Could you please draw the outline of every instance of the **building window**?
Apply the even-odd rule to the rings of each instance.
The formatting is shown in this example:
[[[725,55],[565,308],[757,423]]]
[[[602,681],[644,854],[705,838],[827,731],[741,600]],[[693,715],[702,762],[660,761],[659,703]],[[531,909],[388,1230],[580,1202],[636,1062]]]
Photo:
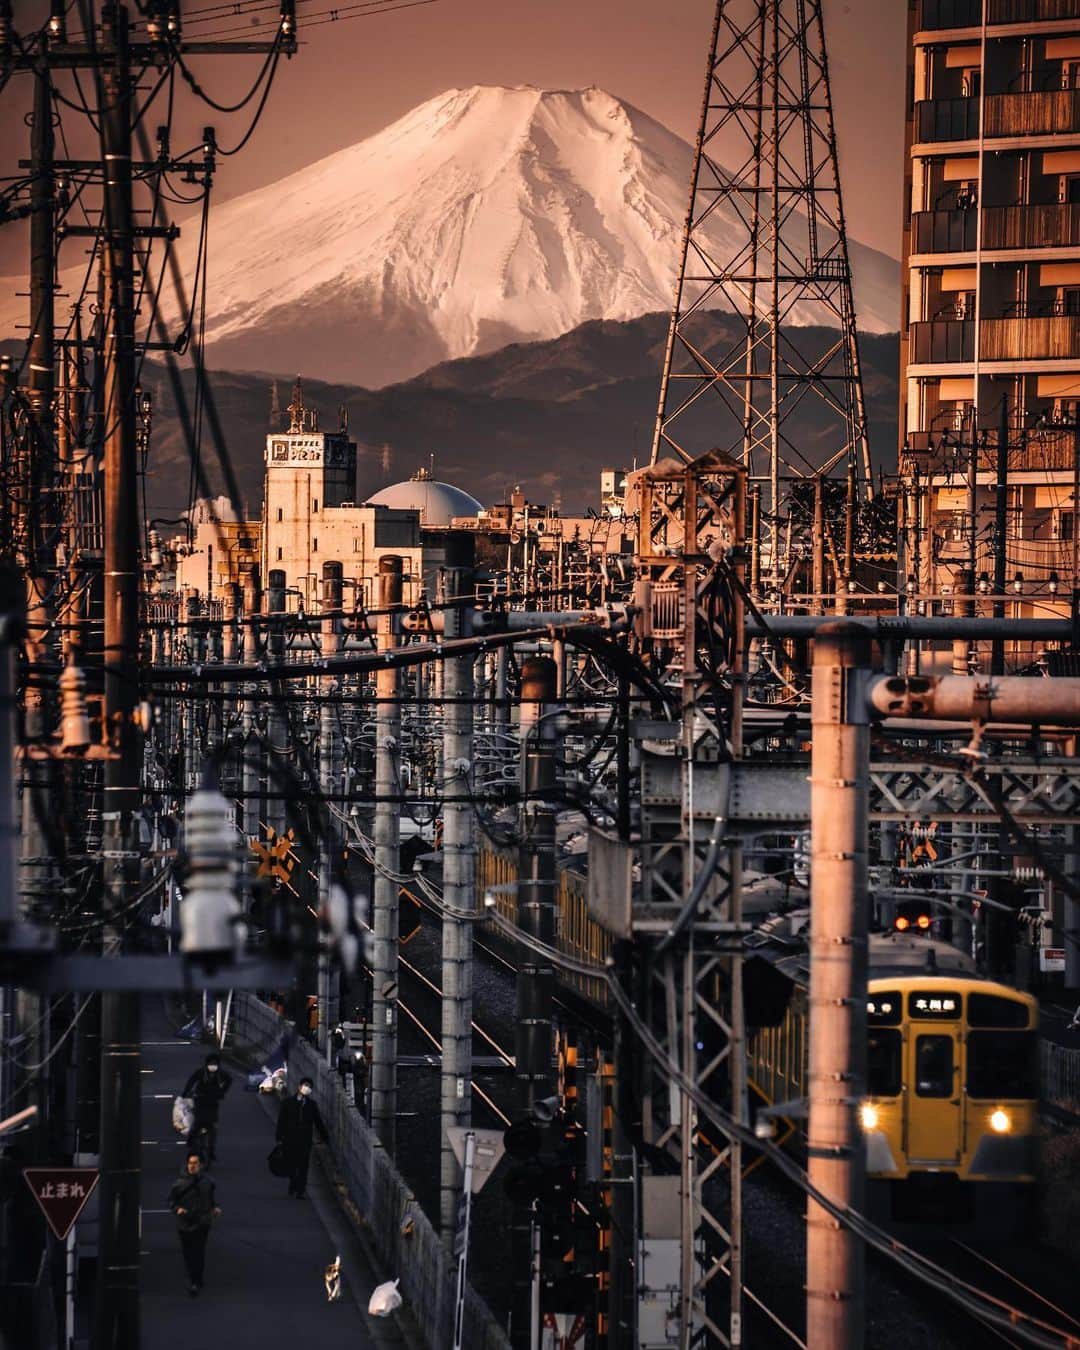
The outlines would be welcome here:
[[[360,552],[360,542],[361,542],[359,537],[354,536],[353,541],[353,553]]]
[[[277,509],[277,521],[282,523],[283,519],[283,508],[279,507]]]
[[[318,537],[314,537],[313,542],[313,546],[312,551],[317,553],[318,549]]]
[[[283,557],[283,551],[282,547],[277,547],[277,561],[281,561]]]
[[[1073,538],[1074,528],[1074,513],[1063,511],[1059,513],[1059,529],[1058,536],[1061,541],[1066,542],[1071,542]]]
[[[319,509],[319,503],[318,498],[313,498],[312,505],[312,510],[313,514],[318,513]]]

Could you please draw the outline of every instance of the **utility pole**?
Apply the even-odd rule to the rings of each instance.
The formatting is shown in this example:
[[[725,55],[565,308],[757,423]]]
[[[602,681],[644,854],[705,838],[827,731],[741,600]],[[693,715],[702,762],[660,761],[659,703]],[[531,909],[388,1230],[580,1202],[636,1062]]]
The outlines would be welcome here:
[[[244,691],[242,724],[242,814],[244,833],[251,839],[259,838],[260,831],[259,787],[262,776],[262,747],[256,741],[254,735],[255,726],[254,709],[257,695],[255,686],[247,686]],[[257,618],[261,610],[260,575],[257,567],[253,565],[243,574],[242,585],[244,624],[242,642],[244,664],[254,665],[258,657],[259,637]]]
[[[476,911],[474,808],[468,799],[473,775],[473,725],[474,657],[466,654],[446,662],[444,677],[443,766],[443,898],[448,911],[443,917],[442,934],[441,1191],[440,1221],[443,1241],[450,1247],[458,1224],[459,1170],[447,1130],[471,1125],[473,957],[473,924],[454,915]],[[467,610],[473,606],[475,543],[473,534],[462,531],[448,534],[443,594],[446,639],[467,636]]]
[[[1007,561],[1008,475],[1009,427],[1009,408],[1007,394],[1002,394],[996,460],[995,490],[994,565],[994,589],[993,616],[1002,620],[1005,616],[1004,596],[1006,585]],[[993,638],[991,645],[991,675],[1005,674],[1004,638]]]
[[[556,694],[557,667],[549,657],[537,656],[524,661],[521,668],[520,727],[523,796],[517,894],[517,923],[522,932],[548,947],[554,946],[556,925],[555,807],[552,800],[556,782],[556,731],[553,706]],[[553,1042],[552,1009],[554,973],[549,959],[525,944],[520,945],[516,986],[515,1052],[518,1117],[529,1120],[536,1104],[554,1092],[552,1061]],[[534,1248],[537,1225],[535,1214],[519,1204],[515,1210],[512,1256],[514,1276],[511,1321],[512,1345],[518,1350],[531,1346],[532,1303],[530,1254]]]
[[[54,140],[51,77],[46,57],[34,70],[34,103],[31,125],[30,241],[30,297],[27,398],[31,413],[24,445],[26,471],[20,484],[25,532],[26,656],[30,663],[45,664],[53,647],[51,593],[56,572],[55,503],[55,352],[54,337],[55,213]],[[43,825],[50,814],[53,762],[42,752],[49,729],[46,690],[29,682],[23,691],[25,736],[35,750],[22,758],[22,829],[19,888],[24,906],[36,913],[53,906],[57,892],[50,848]],[[30,1059],[48,1062],[48,996],[21,991],[15,1000]],[[28,1100],[37,1105],[44,1116],[48,1114],[48,1072],[30,1079]]]
[[[814,641],[811,773],[811,887],[808,1178],[816,1189],[838,1205],[863,1212],[865,1165],[858,1116],[866,1078],[866,998],[868,955],[867,877],[869,722],[862,679],[869,666],[869,642],[863,630],[842,621],[819,627]],[[813,1200],[807,1200],[807,1350],[862,1350],[865,1311],[864,1252],[861,1240]]]
[[[327,927],[331,904],[331,892],[334,882],[336,857],[341,846],[341,831],[328,799],[337,792],[340,779],[341,744],[337,731],[337,711],[331,699],[335,686],[335,677],[327,674],[319,680],[320,692],[324,698],[320,711],[319,744],[319,788],[326,804],[321,814],[322,832],[320,843],[318,906],[321,930],[318,963],[318,1047],[324,1053],[328,1053],[332,1031],[339,1021],[339,980],[336,960],[330,948]],[[343,595],[343,564],[331,560],[323,565],[321,644],[323,657],[335,655],[338,649]]]
[[[825,524],[823,475],[819,473],[814,476],[813,485],[812,571],[811,588],[813,599],[810,611],[817,614],[824,614],[826,609],[824,597],[825,585]]]
[[[122,933],[111,920],[126,909],[136,877],[137,841],[134,824],[140,803],[141,738],[134,720],[138,699],[139,577],[134,352],[133,242],[131,158],[132,94],[128,47],[128,13],[125,6],[107,5],[102,10],[99,108],[101,150],[104,169],[103,222],[106,309],[104,329],[104,565],[105,709],[113,756],[105,767],[103,882],[107,956],[121,951]],[[99,1250],[94,1350],[135,1350],[139,1343],[139,1229],[141,1122],[140,1011],[138,994],[108,992],[102,995]]]
[[[401,794],[400,767],[401,709],[398,700],[400,681],[398,671],[394,667],[376,673],[376,746],[373,903],[374,919],[372,1056],[371,1075],[371,1120],[381,1142],[393,1158],[396,1136],[397,1085],[398,921],[398,875],[400,859],[400,809],[395,800]],[[379,610],[377,644],[379,651],[390,652],[396,645],[403,591],[402,556],[385,554],[379,561]]]
[[[285,761],[289,752],[289,728],[286,706],[282,698],[274,696],[284,693],[282,685],[278,684],[271,689],[267,736],[270,750],[267,772],[267,785],[264,818],[275,840],[285,832],[287,811],[285,801],[275,788],[274,775],[279,764]],[[267,648],[269,661],[277,665],[285,659],[286,573],[280,569],[273,569],[267,575],[266,607],[268,627]]]

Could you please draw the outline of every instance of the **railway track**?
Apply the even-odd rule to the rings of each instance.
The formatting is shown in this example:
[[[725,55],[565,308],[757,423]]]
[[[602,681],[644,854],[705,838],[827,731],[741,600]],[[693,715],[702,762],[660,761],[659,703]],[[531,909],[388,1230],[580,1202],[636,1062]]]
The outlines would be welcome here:
[[[950,1266],[959,1277],[991,1294],[1004,1305],[1043,1324],[1043,1330],[1060,1335],[1063,1346],[1080,1344],[1080,1312],[1074,1292],[1072,1312],[1062,1304],[1068,1300],[1068,1291],[1056,1290],[1051,1294],[1043,1283],[1060,1263],[1060,1259],[1037,1261],[1039,1249],[1028,1246],[1012,1246],[990,1254],[955,1238],[949,1244]],[[983,1321],[986,1332],[993,1337],[993,1343],[1016,1347],[1020,1350],[1030,1342],[1019,1333],[1013,1334]],[[1028,1281],[1038,1279],[1043,1290]]]

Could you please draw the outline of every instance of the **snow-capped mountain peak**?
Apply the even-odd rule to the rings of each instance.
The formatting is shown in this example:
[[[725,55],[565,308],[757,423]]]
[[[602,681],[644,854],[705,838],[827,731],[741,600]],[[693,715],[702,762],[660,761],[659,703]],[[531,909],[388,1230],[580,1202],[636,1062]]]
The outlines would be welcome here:
[[[598,87],[573,90],[480,86],[446,90],[366,139],[212,210],[209,240],[207,338],[213,364],[220,368],[292,370],[373,386],[407,378],[444,359],[489,351],[514,341],[553,338],[592,318],[625,319],[671,307],[691,162],[691,147],[646,114]],[[853,249],[859,319],[871,332],[896,329],[896,263],[868,250]],[[198,225],[190,221],[179,244],[186,275],[193,275]]]

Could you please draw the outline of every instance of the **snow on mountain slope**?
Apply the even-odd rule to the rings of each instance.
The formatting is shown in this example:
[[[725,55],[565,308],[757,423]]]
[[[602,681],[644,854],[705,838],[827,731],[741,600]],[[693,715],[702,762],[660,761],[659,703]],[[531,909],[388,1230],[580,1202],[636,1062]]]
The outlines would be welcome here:
[[[420,106],[374,136],[214,209],[211,215],[207,333],[211,363],[219,368],[289,370],[376,386],[410,377],[439,361],[495,349],[513,341],[552,338],[591,318],[626,319],[671,306],[691,162],[691,147],[648,116],[602,90],[548,91],[530,87],[452,89]],[[891,331],[898,326],[898,266],[884,255],[853,245],[857,313],[867,331]],[[179,245],[186,275],[193,276],[198,224],[189,221]],[[714,239],[720,251],[731,221],[717,215]],[[821,322],[821,313],[794,311],[793,321]],[[164,312],[175,323],[175,306]]]

